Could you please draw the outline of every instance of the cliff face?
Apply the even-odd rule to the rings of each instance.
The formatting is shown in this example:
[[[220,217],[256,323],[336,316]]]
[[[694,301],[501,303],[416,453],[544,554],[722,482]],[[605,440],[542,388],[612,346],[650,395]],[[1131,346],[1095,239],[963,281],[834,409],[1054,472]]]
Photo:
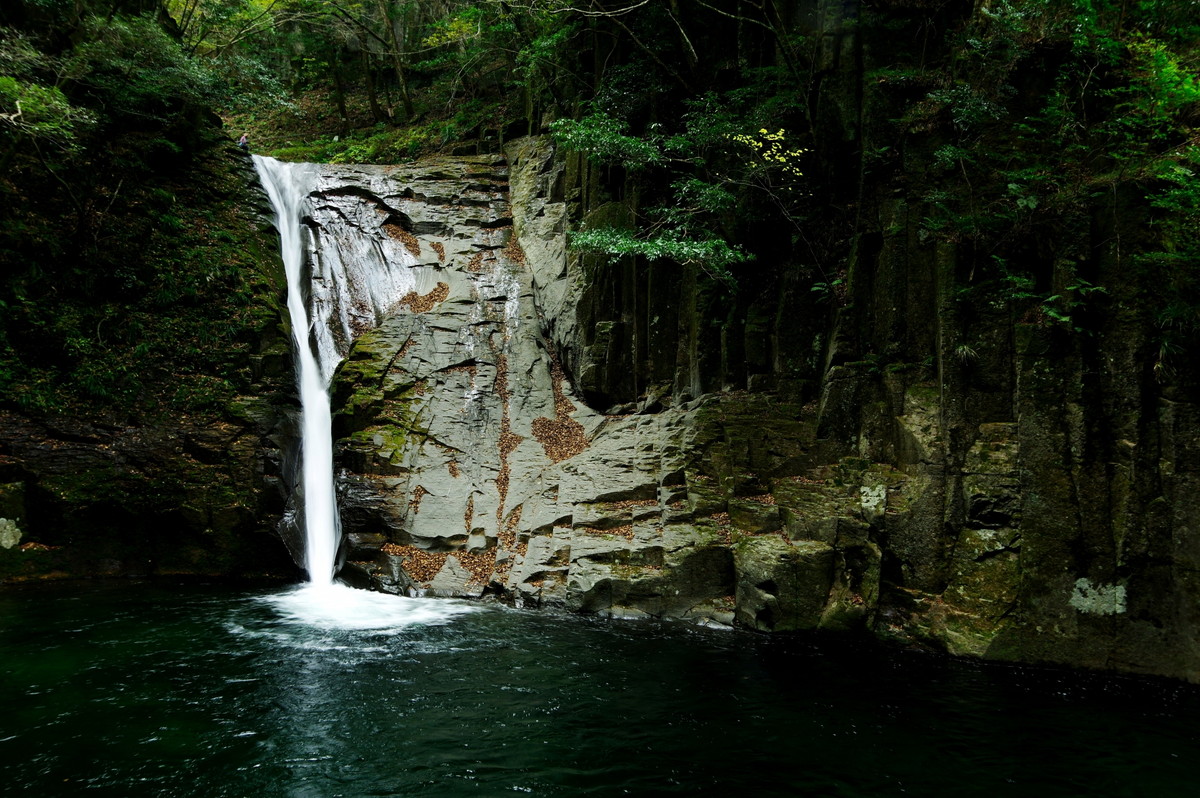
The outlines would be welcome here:
[[[1024,124],[1044,110],[1062,48],[1020,30],[982,55],[950,57],[946,30],[1018,24],[986,3],[778,3],[813,59],[805,111],[813,148],[807,216],[754,222],[733,232],[756,256],[732,290],[695,268],[567,253],[568,228],[628,222],[654,187],[533,138],[514,141],[500,154],[391,167],[324,167],[310,222],[342,251],[400,264],[410,290],[382,321],[357,316],[345,338],[359,337],[333,384],[346,579],[388,591],[503,596],[518,603],[608,614],[672,616],[763,630],[852,629],[971,656],[1111,668],[1200,680],[1197,503],[1200,439],[1196,372],[1159,314],[1178,275],[1146,268],[1138,254],[1166,246],[1143,193],[1163,188],[1153,175],[1105,158],[1061,177],[1045,166],[999,169],[1035,143],[1017,129],[970,127],[1006,115]],[[234,245],[209,256],[216,236],[198,235],[195,257],[172,259],[174,233],[135,259],[143,228],[130,228],[113,260],[114,298],[43,285],[15,307],[5,338],[28,369],[9,379],[32,409],[0,415],[0,579],[56,573],[240,573],[282,569],[283,548],[266,533],[285,512],[286,444],[294,408],[279,302],[282,285],[259,195],[240,191],[157,209],[145,230],[232,230]],[[220,338],[187,308],[217,308],[232,293],[252,295],[263,311]],[[210,140],[187,169],[206,167],[215,187],[253,182],[243,158]],[[151,316],[189,346],[176,356],[142,349]],[[187,185],[146,186],[127,216],[169,200]],[[70,409],[37,406],[59,371]],[[987,84],[970,59],[1007,69],[1004,87]],[[143,331],[113,332],[128,306],[139,309]],[[115,173],[98,208],[128,195]],[[209,367],[228,384],[206,395]],[[91,399],[110,403],[94,412],[77,412]],[[168,376],[194,392],[165,391]],[[212,218],[217,199],[235,210]]]
[[[851,5],[815,4],[809,30],[814,38],[814,193],[828,201],[801,236],[828,240],[819,286],[805,247],[759,263],[731,296],[683,269],[573,257],[540,273],[533,257],[535,295],[562,363],[595,409],[680,423],[682,445],[669,444],[684,477],[676,495],[657,484],[665,529],[672,511],[687,508],[689,524],[716,532],[735,618],[764,630],[862,624],[880,636],[988,658],[1052,662],[1199,678],[1193,449],[1198,439],[1194,367],[1172,357],[1162,308],[1174,301],[1171,272],[1147,269],[1141,253],[1158,248],[1143,192],[1155,185],[1117,172],[1078,175],[1081,196],[1016,203],[1022,185],[984,184],[981,148],[1005,146],[1000,138],[965,144],[958,122],[930,100],[948,76],[902,72],[905,44],[887,39],[889,29],[936,30],[918,4],[890,4],[882,25]],[[638,199],[581,158],[554,159],[524,143],[510,147],[516,228],[531,253],[556,200],[575,224],[627,217]],[[609,573],[611,604],[652,612],[672,584],[665,576]],[[1013,70],[1013,116],[1042,112],[1044,74],[1063,53],[1042,53]]]
[[[820,446],[795,400],[782,395],[710,394],[683,403],[658,394],[617,412],[601,413],[585,404],[569,380],[559,353],[578,343],[568,334],[552,340],[546,332],[577,329],[578,293],[590,287],[564,249],[568,206],[558,199],[564,169],[544,140],[523,140],[510,147],[511,198],[504,161],[491,158],[431,162],[412,167],[324,169],[314,221],[333,237],[360,235],[384,248],[399,237],[417,259],[413,291],[380,326],[359,338],[334,382],[342,512],[349,550],[343,577],[392,591],[474,596],[493,591],[518,602],[608,614],[678,616],[774,630],[861,623],[878,590],[880,556],[859,516],[860,494],[804,476]],[[848,479],[894,479],[891,469],[870,468],[865,462],[851,467]],[[353,209],[366,206],[388,209],[372,216]]]
[[[405,231],[388,230],[384,216],[354,226],[381,241],[400,235],[419,260],[414,294],[382,326],[361,337],[334,383],[349,579],[390,591],[475,596],[493,592],[524,603],[606,614],[684,617],[766,630],[866,628],[883,637],[989,658],[1050,661],[1195,678],[1189,453],[1198,436],[1190,403],[1153,394],[1139,377],[1137,328],[1118,314],[1095,341],[1002,316],[970,319],[946,307],[946,281],[956,266],[954,249],[923,245],[902,225],[851,264],[851,285],[863,304],[846,305],[800,351],[824,353],[813,380],[812,356],[797,369],[780,342],[814,320],[796,319],[787,292],[749,304],[736,324],[702,315],[706,297],[685,277],[658,288],[640,287],[656,277],[629,265],[606,267],[566,253],[563,231],[582,214],[577,169],[537,138],[510,143],[507,162],[486,158],[325,177],[348,184],[327,193],[385,204]],[[760,319],[759,346],[778,352],[761,371],[710,391],[705,363],[732,363],[746,343],[730,343],[729,328],[749,327]],[[882,343],[903,348],[915,362],[888,369],[871,357],[848,358]],[[643,310],[636,316],[594,298],[616,285]],[[697,341],[710,325],[722,333],[707,347]],[[662,383],[650,376],[672,363]],[[964,339],[977,355],[962,357]]]
[[[586,611],[700,617],[762,629],[863,627],[882,637],[986,658],[1043,661],[1199,679],[1193,448],[1197,443],[1196,374],[1172,337],[1169,310],[1192,290],[1182,271],[1147,267],[1167,244],[1144,193],[1163,190],[1130,155],[1102,155],[1105,132],[1072,145],[1088,163],[1074,165],[1031,137],[1059,96],[1046,79],[1073,56],[995,10],[964,4],[814,4],[793,7],[813,51],[809,117],[816,155],[808,172],[815,201],[791,238],[767,222],[737,233],[758,256],[731,292],[693,268],[564,254],[562,231],[578,225],[622,224],[640,210],[638,179],[525,139],[508,145],[513,218],[525,262],[486,261],[517,281],[519,301],[502,317],[509,288],[450,288],[465,310],[495,326],[490,353],[456,389],[488,403],[486,444],[475,445],[480,426],[458,425],[459,439],[435,438],[488,464],[472,473],[446,453],[437,478],[380,429],[349,444],[361,472],[387,452],[397,497],[359,502],[392,508],[384,526],[363,518],[359,545],[393,543],[364,572],[389,589],[475,594],[489,590]],[[394,323],[409,348],[356,356],[372,379],[394,351],[417,358],[416,317]],[[939,67],[954,28],[981,50]],[[413,393],[408,411],[424,431],[438,429],[421,408],[438,402]],[[556,431],[573,442],[565,451],[540,446],[538,432]],[[407,386],[441,375],[414,363]],[[518,348],[537,352],[536,366],[516,366]],[[1121,109],[1092,107],[1096,121]],[[348,386],[366,384],[348,368]]]

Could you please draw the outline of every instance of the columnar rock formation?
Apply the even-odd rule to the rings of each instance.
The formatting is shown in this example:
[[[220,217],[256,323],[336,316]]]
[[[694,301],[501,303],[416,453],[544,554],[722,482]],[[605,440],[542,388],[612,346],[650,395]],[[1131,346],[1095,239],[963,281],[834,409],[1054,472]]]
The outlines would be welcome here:
[[[334,382],[335,431],[347,560],[342,577],[386,591],[460,596],[499,595],[518,603],[606,614],[672,616],[760,629],[867,628],[882,636],[992,658],[1041,659],[1187,676],[1197,673],[1188,641],[1195,613],[1163,614],[1184,599],[1191,583],[1177,572],[1169,589],[1156,581],[1168,564],[1137,570],[1108,566],[1100,546],[1082,559],[1060,526],[1088,505],[1082,494],[1058,488],[1075,473],[1062,458],[1070,445],[1059,381],[1064,367],[1037,328],[1026,330],[1015,351],[1015,412],[998,412],[962,439],[955,400],[927,368],[880,370],[829,355],[819,382],[784,368],[710,391],[696,361],[726,354],[705,352],[687,281],[674,282],[675,296],[638,298],[644,307],[676,301],[683,306],[655,357],[678,362],[672,382],[645,384],[640,395],[621,402],[620,374],[604,374],[604,353],[622,335],[620,318],[596,316],[595,286],[613,273],[565,251],[567,219],[580,213],[573,170],[541,140],[512,142],[505,160],[493,156],[436,161],[413,166],[325,170],[318,225],[346,224],[378,248],[398,241],[413,256],[412,289],[375,328],[362,333]],[[845,330],[836,327],[827,339],[848,346]],[[774,333],[794,322],[775,315]]]
[[[569,266],[565,246],[567,204],[553,201],[553,179],[563,177],[544,142],[522,141],[511,153],[520,194],[510,205],[505,164],[490,158],[436,162],[412,168],[326,169],[315,218],[319,226],[347,224],[378,247],[399,239],[415,258],[413,289],[380,325],[359,338],[335,382],[343,515],[350,551],[344,575],[386,590],[462,596],[497,591],[515,600],[601,613],[683,616],[766,629],[845,627],[866,621],[877,606],[881,556],[871,528],[913,513],[910,481],[897,469],[860,458],[838,460],[816,438],[816,414],[783,394],[738,392],[707,395],[667,407],[657,393],[607,415],[589,408],[576,394],[547,331],[573,332],[574,304],[586,285]],[[978,535],[977,548],[1003,553],[1004,534]],[[988,570],[1009,570],[1012,556],[995,558]],[[914,448],[929,436],[914,429]]]

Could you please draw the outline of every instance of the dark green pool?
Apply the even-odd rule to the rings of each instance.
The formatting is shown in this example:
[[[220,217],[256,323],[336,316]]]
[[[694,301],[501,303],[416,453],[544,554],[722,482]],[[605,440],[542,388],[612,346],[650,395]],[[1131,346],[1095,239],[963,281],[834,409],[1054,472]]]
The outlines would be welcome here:
[[[614,622],[485,606],[381,597],[359,630],[317,616],[292,591],[240,592],[226,588],[124,583],[0,592],[0,793],[27,795],[363,796],[658,795],[1194,796],[1200,793],[1200,692],[1185,686],[1039,670],[989,667],[826,640],[770,638],[654,622]]]

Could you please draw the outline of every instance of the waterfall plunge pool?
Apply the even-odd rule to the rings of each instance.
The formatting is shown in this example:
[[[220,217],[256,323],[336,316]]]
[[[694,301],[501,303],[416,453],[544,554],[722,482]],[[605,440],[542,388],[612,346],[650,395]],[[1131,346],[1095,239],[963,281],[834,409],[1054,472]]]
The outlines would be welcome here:
[[[353,591],[314,596],[310,587],[255,591],[157,582],[42,586],[0,591],[0,750],[5,792],[36,795],[275,796],[719,795],[1180,796],[1194,794],[1200,690],[1157,681],[968,663],[820,637],[768,637],[647,621],[610,621],[435,599],[407,599]],[[348,623],[331,606],[353,601]]]

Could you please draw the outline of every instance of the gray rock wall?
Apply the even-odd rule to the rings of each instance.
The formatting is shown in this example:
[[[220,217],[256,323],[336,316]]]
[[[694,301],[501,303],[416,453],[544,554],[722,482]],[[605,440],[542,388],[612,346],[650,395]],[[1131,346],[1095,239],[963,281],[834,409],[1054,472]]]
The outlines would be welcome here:
[[[762,630],[861,629],[888,639],[979,657],[1055,662],[1197,678],[1191,452],[1200,436],[1192,404],[1170,399],[1140,405],[1127,385],[1138,343],[1114,328],[1104,344],[1111,356],[1099,394],[1087,385],[1091,356],[1050,328],[998,319],[964,322],[949,310],[931,317],[917,308],[939,303],[957,252],[925,245],[901,231],[858,253],[858,302],[846,305],[802,349],[821,351],[819,380],[796,379],[784,356],[770,358],[759,379],[713,386],[687,330],[701,326],[697,282],[678,278],[651,301],[675,306],[675,335],[664,336],[674,374],[637,395],[621,395],[611,370],[638,359],[636,339],[597,319],[588,294],[614,274],[566,253],[564,231],[583,209],[579,179],[542,139],[511,142],[506,159],[463,159],[372,172],[370,184],[403,219],[417,255],[417,293],[357,342],[334,383],[348,580],[397,593],[503,597],[516,603],[619,616],[671,616]],[[931,363],[886,369],[868,353],[896,339],[901,352],[933,347]],[[768,322],[770,345],[786,354],[784,324]],[[962,342],[985,352],[973,361],[960,356]],[[362,230],[382,241],[386,230]]]
[[[334,382],[334,407],[348,580],[395,592],[477,596],[491,591],[523,603],[618,615],[669,615],[774,629],[851,625],[865,618],[877,593],[880,557],[861,519],[861,468],[833,491],[799,474],[811,461],[813,424],[796,422],[803,409],[774,395],[710,394],[686,401],[659,392],[608,415],[589,407],[577,393],[560,352],[580,350],[579,296],[588,285],[565,250],[566,202],[554,198],[563,171],[544,141],[522,140],[510,152],[512,197],[503,161],[464,158],[393,169],[325,170],[322,197],[389,207],[418,263],[412,266],[415,294],[357,340]],[[330,236],[337,216],[369,241],[386,242],[388,221],[344,209],[316,220]],[[768,431],[761,421],[776,414],[781,419]]]

